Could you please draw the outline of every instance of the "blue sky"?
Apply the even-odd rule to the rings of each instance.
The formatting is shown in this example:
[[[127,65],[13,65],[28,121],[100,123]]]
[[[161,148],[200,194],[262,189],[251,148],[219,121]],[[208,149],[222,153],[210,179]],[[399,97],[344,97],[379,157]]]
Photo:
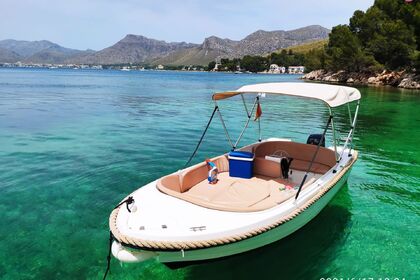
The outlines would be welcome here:
[[[314,24],[318,24],[330,28],[335,25],[347,23],[350,16],[358,9],[365,10],[373,4],[374,0],[299,0],[292,1],[278,0],[242,0],[201,0],[168,1],[157,0],[33,0],[0,0],[0,39],[40,40],[46,39],[71,48],[85,49],[89,48],[99,50],[115,43],[127,34],[136,34],[168,41],[183,41],[201,43],[205,37],[215,35],[223,38],[240,39],[257,30],[288,30]]]

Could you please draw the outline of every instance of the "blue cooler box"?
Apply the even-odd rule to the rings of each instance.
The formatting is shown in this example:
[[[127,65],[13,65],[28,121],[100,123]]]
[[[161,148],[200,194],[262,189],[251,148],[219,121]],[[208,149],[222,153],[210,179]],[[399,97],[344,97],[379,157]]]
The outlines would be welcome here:
[[[238,151],[233,151],[228,154],[229,163],[229,175],[232,177],[249,178],[253,177],[254,154],[250,152]]]

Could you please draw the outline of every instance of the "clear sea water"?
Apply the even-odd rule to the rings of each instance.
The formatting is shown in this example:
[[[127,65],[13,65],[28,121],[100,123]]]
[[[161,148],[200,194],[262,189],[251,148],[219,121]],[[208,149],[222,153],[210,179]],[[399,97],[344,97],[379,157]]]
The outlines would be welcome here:
[[[213,73],[92,71],[86,70],[0,69],[0,279],[101,279],[106,266],[108,234],[108,214],[121,199],[141,185],[182,167],[192,152],[214,106],[210,98],[212,92],[233,89],[248,83],[279,81],[298,81],[297,76],[259,75],[240,75]],[[121,264],[113,258],[109,279],[278,279],[363,278],[420,279],[420,193],[420,92],[395,89],[361,87],[362,101],[355,142],[361,156],[347,183],[329,205],[310,223],[292,235],[271,245],[243,254],[219,260],[180,267],[169,267],[152,260],[139,264]],[[304,142],[309,134],[321,131],[327,116],[326,108],[318,101],[304,102],[300,99],[284,97],[266,97],[262,102],[263,115],[262,122],[263,137],[284,137]],[[217,117],[196,157],[195,162],[230,150]],[[220,102],[222,113],[233,138],[237,137],[246,118],[241,99]],[[251,143],[258,138],[256,123],[252,122],[241,144]],[[343,137],[348,125],[346,111],[338,110],[337,115]]]

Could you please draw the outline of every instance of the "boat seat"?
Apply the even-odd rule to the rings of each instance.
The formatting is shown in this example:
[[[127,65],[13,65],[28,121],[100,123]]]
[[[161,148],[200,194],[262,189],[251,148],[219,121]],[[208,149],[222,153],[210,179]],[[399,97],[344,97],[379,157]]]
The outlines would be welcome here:
[[[157,188],[162,192],[167,194],[203,207],[222,211],[245,212],[252,212],[265,210],[273,207],[287,200],[295,195],[296,191],[293,187],[299,184],[284,179],[267,177],[268,176],[257,175],[249,179],[230,177],[228,172],[219,173],[219,180],[217,184],[209,184],[207,178],[204,179],[188,190],[182,193],[171,188],[167,183],[172,181],[176,183],[176,180],[168,179],[171,175],[164,177],[157,181]],[[312,184],[315,178],[310,178],[303,187],[303,189]]]
[[[172,190],[180,193],[184,193],[204,179],[208,177],[208,168],[206,162],[203,162],[198,164],[184,170],[180,173],[175,173],[164,177],[160,179],[161,183],[168,188]],[[216,165],[220,173],[221,172],[229,172],[229,163],[227,157],[224,155],[211,159]]]
[[[293,160],[290,167],[292,169],[303,171],[307,171],[313,156],[317,147],[314,145],[285,141],[271,141],[267,142],[263,142],[254,148],[255,159],[254,166],[254,173],[272,177],[277,177],[281,175],[280,163],[265,159],[265,156],[268,156],[277,154],[281,151],[287,153]],[[312,166],[310,172],[320,174],[324,174],[336,164],[336,160],[334,155],[334,151],[323,147],[320,148]]]
[[[271,177],[280,177],[282,173],[281,174],[281,170],[280,163],[260,157],[256,157],[254,160],[254,174],[256,174]],[[291,164],[290,168],[296,170],[305,171],[309,168],[310,161],[306,161],[297,159],[294,159]],[[331,167],[323,164],[314,162],[311,168],[310,172],[318,174],[325,174]]]
[[[164,193],[207,208],[225,211],[248,212],[265,210],[275,206],[294,196],[297,190],[293,188],[299,184],[281,178],[281,168],[279,163],[265,159],[265,155],[272,155],[280,150],[285,151],[294,159],[290,168],[305,171],[308,167],[316,146],[305,144],[281,141],[261,142],[254,150],[256,157],[254,163],[254,176],[249,179],[229,177],[229,163],[226,154],[212,159],[219,171],[217,184],[208,184],[208,168],[205,162],[200,163],[182,171],[163,177],[157,181],[157,188]],[[312,173],[322,174],[328,171],[335,163],[334,152],[321,147],[318,155],[311,169]],[[311,184],[316,178],[308,178],[303,189]]]

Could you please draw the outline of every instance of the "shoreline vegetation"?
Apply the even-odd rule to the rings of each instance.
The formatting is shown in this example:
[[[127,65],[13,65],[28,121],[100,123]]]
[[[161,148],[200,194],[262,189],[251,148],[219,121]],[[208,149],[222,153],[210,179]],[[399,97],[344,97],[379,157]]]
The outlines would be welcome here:
[[[420,89],[420,1],[388,0],[376,0],[373,5],[365,12],[356,10],[347,25],[339,25],[332,28],[328,43],[325,48],[314,51],[305,65],[309,73],[303,76],[302,79],[339,83],[374,85],[388,85],[402,88],[415,89]]]

